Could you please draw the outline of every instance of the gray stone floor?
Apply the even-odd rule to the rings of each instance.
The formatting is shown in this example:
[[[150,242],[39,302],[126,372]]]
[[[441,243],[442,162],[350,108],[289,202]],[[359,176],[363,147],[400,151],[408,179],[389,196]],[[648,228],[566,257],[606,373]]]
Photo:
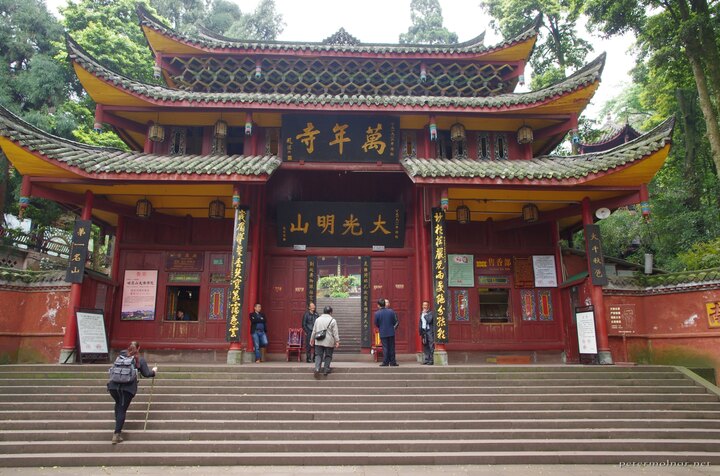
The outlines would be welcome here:
[[[444,476],[493,476],[497,475],[510,476],[549,476],[570,475],[574,476],[639,475],[683,476],[690,475],[720,475],[720,466],[680,467],[671,463],[642,466],[596,465],[470,465],[448,466],[333,466],[283,467],[279,466],[231,467],[226,466],[212,467],[174,467],[160,466],[138,467],[98,467],[0,468],[0,476],[73,476],[96,475],[121,476],[196,476],[212,474],[215,476],[260,474],[269,476],[342,475],[365,476],[426,476],[442,474]]]

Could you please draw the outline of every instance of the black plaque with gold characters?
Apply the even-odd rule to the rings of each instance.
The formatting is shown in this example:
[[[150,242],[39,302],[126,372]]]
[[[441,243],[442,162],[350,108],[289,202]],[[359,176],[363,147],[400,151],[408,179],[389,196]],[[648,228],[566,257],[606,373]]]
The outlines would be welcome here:
[[[290,162],[308,161],[319,162],[370,162],[397,163],[399,124],[399,118],[371,116],[362,117],[330,115],[329,116],[287,115],[283,117],[282,136],[285,150],[284,160]]]
[[[229,314],[227,321],[226,334],[226,341],[231,342],[240,342],[240,328],[242,320],[243,311],[245,279],[247,263],[247,253],[249,226],[249,209],[240,207],[235,212],[235,224],[234,228],[230,294],[228,302]]]
[[[363,256],[361,259],[361,347],[366,348],[371,348],[371,315],[370,292],[371,287],[370,278],[370,264],[371,258],[367,256]]]
[[[70,249],[68,264],[65,281],[71,283],[82,283],[84,274],[85,265],[88,254],[88,248],[91,231],[91,220],[76,220],[75,222]]]
[[[403,203],[322,202],[281,202],[277,207],[278,246],[304,245],[322,247],[366,247],[379,246],[399,248],[404,247],[405,214]]]
[[[440,208],[433,208],[431,214],[431,256],[432,278],[436,319],[436,333],[435,340],[439,343],[448,343],[448,337],[449,302],[448,295],[447,256],[445,225],[445,212]]]
[[[306,297],[306,308],[311,302],[316,304],[317,288],[317,257],[313,256],[307,256],[307,279],[306,288],[307,292]]]
[[[600,230],[598,225],[585,225],[584,230],[585,238],[587,246],[587,253],[590,277],[593,285],[603,286],[608,284],[608,279],[606,273],[602,248]]]

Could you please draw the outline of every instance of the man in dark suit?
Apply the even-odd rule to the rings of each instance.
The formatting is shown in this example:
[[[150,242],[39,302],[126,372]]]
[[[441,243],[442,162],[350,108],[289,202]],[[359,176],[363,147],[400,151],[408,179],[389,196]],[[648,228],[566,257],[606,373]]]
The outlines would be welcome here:
[[[390,366],[398,366],[395,354],[395,329],[398,324],[398,319],[396,313],[391,309],[386,306],[386,300],[382,298],[377,301],[378,309],[375,314],[374,322],[379,331],[379,335],[382,343],[383,351],[383,363],[379,366],[383,367]]]
[[[423,365],[434,365],[434,317],[432,311],[430,311],[430,304],[427,300],[422,302],[422,309],[419,321],[419,333],[422,342],[424,358]]]

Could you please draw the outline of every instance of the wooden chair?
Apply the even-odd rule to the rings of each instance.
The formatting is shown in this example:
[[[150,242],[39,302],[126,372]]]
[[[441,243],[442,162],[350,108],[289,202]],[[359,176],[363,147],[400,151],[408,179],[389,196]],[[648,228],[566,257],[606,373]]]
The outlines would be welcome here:
[[[301,361],[301,355],[303,351],[304,333],[302,328],[288,328],[288,337],[286,347],[286,360],[289,361],[292,353],[297,353],[297,361]]]
[[[381,341],[378,330],[374,328],[371,348],[371,352],[373,356],[375,362],[378,362],[379,357],[382,353],[383,350]]]

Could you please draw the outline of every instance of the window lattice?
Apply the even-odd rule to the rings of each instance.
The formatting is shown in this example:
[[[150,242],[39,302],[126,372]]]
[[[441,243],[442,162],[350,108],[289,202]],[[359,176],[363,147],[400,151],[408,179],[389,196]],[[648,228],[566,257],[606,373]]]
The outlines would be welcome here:
[[[254,58],[220,57],[176,57],[171,60],[172,69],[178,72],[173,78],[178,88],[186,91],[221,93],[258,93],[354,95],[433,96],[458,97],[485,97],[507,92],[515,85],[515,80],[504,80],[513,70],[513,66],[507,64],[451,63],[426,63],[427,77],[425,82],[420,81],[421,61],[401,61],[350,59],[265,58],[261,62],[261,76],[256,78],[256,63]]]

